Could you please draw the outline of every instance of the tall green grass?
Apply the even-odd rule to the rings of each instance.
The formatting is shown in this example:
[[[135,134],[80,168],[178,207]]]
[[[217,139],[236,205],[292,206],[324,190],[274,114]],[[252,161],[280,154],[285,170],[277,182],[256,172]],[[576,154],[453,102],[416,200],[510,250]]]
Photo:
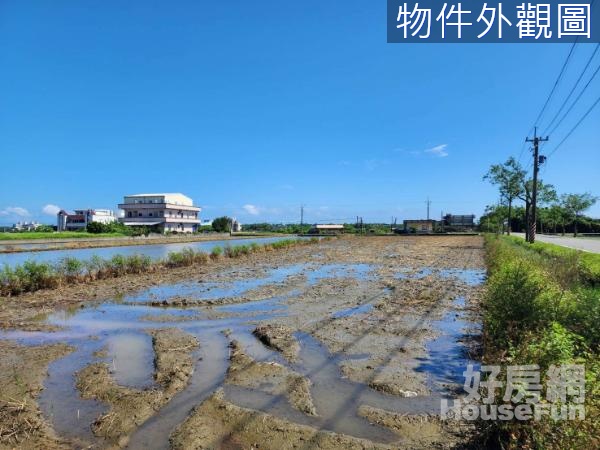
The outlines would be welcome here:
[[[57,239],[74,238],[78,238],[121,237],[126,235],[122,233],[105,233],[100,235],[83,231],[46,232],[37,232],[34,231],[30,232],[8,232],[0,233],[0,241],[21,240]]]
[[[54,288],[78,282],[85,282],[122,276],[128,274],[137,274],[154,271],[162,267],[172,268],[190,266],[196,264],[204,264],[211,260],[217,260],[222,257],[231,258],[237,258],[260,252],[284,249],[300,245],[307,245],[317,243],[318,239],[292,239],[263,244],[254,243],[235,246],[214,247],[209,255],[204,252],[186,248],[178,252],[171,252],[165,259],[153,260],[147,256],[137,254],[128,256],[118,254],[109,259],[104,259],[95,255],[90,259],[84,261],[69,257],[64,258],[55,263],[36,262],[32,260],[13,267],[6,265],[0,270],[0,296],[13,296],[42,289]]]
[[[588,263],[580,261],[582,254],[542,245],[532,246],[523,245],[522,241],[506,237],[486,236],[486,246],[489,274],[484,301],[484,358],[487,364],[517,365],[539,364],[542,375],[550,366],[570,363],[585,364],[587,374],[586,417],[585,421],[553,421],[549,419],[526,422],[486,422],[482,424],[485,446],[491,448],[526,448],[539,449],[596,448],[600,434],[600,291],[596,279],[588,277],[581,269]]]
[[[518,237],[503,237],[503,239],[508,240],[514,244],[520,246],[544,256],[547,261],[560,263],[567,262],[574,264],[582,280],[587,283],[600,286],[600,254],[581,251],[549,243],[537,242],[530,244]]]

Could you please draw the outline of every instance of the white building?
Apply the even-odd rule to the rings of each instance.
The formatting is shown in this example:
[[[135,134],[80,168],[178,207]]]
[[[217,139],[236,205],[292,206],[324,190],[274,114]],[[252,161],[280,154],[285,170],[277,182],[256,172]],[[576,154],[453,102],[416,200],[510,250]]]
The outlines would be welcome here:
[[[113,210],[103,209],[91,209],[83,210],[79,209],[79,210],[70,211],[62,210],[57,214],[57,231],[71,231],[84,230],[90,222],[99,222],[104,224],[113,223],[116,219]]]
[[[161,232],[195,232],[201,223],[199,216],[201,208],[194,206],[192,199],[180,193],[160,193],[156,194],[143,194],[129,195],[124,197],[124,202],[118,205],[123,211],[123,217],[118,220],[128,226],[143,226],[152,227]]]
[[[37,222],[33,221],[31,222],[18,222],[14,224],[13,225],[11,229],[13,231],[33,231],[38,228],[41,224]]]

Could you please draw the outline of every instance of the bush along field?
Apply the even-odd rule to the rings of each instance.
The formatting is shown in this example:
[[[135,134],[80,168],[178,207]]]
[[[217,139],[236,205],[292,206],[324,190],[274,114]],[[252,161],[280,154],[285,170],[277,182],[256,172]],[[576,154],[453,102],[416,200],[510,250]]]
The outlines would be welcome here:
[[[506,380],[507,366],[526,365],[539,365],[541,389],[539,403],[545,412],[538,419],[481,421],[482,434],[479,446],[508,449],[585,449],[600,448],[600,255],[579,252],[549,244],[538,243],[530,245],[517,238],[487,235],[486,246],[489,274],[484,303],[484,364],[502,366],[502,371],[497,380]],[[585,365],[585,371],[583,408],[586,418],[574,413],[576,420],[566,420],[561,417],[570,405],[582,398],[580,389],[576,385],[554,389],[560,368],[569,365]],[[504,404],[504,389],[497,389],[495,403]],[[561,389],[566,389],[567,398],[562,398]]]
[[[255,253],[280,250],[300,245],[308,245],[320,242],[316,237],[309,240],[303,239],[294,239],[278,241],[273,243],[259,244],[254,243],[246,245],[216,247],[209,253],[186,248],[181,251],[169,253],[166,259],[155,260],[143,255],[134,255],[128,256],[116,255],[109,259],[105,259],[95,256],[88,260],[81,260],[69,257],[64,258],[56,263],[45,263],[32,260],[13,267],[5,265],[0,271],[0,296],[13,296],[42,289],[50,289],[74,283],[79,283],[112,278],[128,274],[138,274],[156,270],[162,268],[169,268],[190,266],[196,264],[203,264],[223,258],[237,258]]]

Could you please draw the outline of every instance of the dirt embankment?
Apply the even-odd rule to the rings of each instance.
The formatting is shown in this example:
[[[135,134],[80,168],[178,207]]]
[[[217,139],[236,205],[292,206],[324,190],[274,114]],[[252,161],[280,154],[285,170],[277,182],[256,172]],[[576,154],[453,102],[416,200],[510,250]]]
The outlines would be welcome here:
[[[196,408],[189,417],[171,436],[171,445],[174,450],[205,449],[263,449],[267,450],[306,449],[318,448],[323,450],[334,449],[360,450],[375,449],[387,449],[391,447],[374,444],[368,441],[344,435],[318,430],[309,426],[299,425],[271,415],[239,407],[225,400],[222,391],[218,391]]]
[[[310,384],[309,380],[288,368],[276,362],[259,362],[246,355],[238,342],[234,340],[230,345],[231,352],[229,368],[227,372],[226,383],[248,388],[260,390],[272,395],[285,395],[292,406],[296,409],[310,415],[317,415],[310,392]]]
[[[160,387],[145,390],[141,390],[118,385],[111,375],[109,365],[102,363],[91,364],[77,374],[77,386],[83,398],[91,398],[107,403],[111,409],[92,424],[93,433],[105,438],[119,446],[126,446],[129,432],[153,415],[177,393],[186,386],[193,371],[193,362],[191,352],[199,346],[196,338],[178,329],[171,328],[151,331],[155,355],[155,379]]]
[[[44,346],[22,346],[10,341],[0,341],[0,449],[7,449],[48,449],[69,448],[66,442],[57,437],[41,415],[36,399],[43,386],[43,381],[46,376],[48,364],[54,360],[71,352],[72,348],[63,344]]]
[[[271,324],[264,325],[260,325],[254,329],[253,334],[262,342],[269,347],[282,353],[287,360],[292,362],[296,360],[299,352],[299,345],[292,333],[292,329],[286,326]]]

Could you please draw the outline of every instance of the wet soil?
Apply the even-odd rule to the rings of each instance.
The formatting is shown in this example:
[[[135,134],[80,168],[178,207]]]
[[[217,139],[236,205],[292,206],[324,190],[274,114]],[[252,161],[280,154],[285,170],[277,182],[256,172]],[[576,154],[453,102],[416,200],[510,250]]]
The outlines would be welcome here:
[[[117,384],[111,374],[110,366],[105,363],[90,364],[77,374],[77,387],[84,399],[93,399],[102,401],[110,406],[110,410],[96,419],[92,426],[93,433],[121,446],[127,445],[127,437],[130,432],[154,414],[163,405],[170,401],[173,395],[185,387],[191,375],[193,368],[191,353],[199,344],[194,337],[175,328],[151,330],[155,359],[155,380],[159,387],[143,390],[128,387]]]
[[[0,341],[0,448],[4,449],[21,448],[44,448],[49,449],[68,448],[67,443],[56,435],[42,415],[37,402],[38,395],[42,388],[48,364],[52,361],[73,351],[68,345],[60,344],[41,346],[25,347],[10,341]]]
[[[42,345],[66,343],[76,350],[50,364],[39,403],[50,437],[54,427],[56,445],[105,447],[124,446],[134,449],[203,448],[453,448],[467,441],[472,430],[452,423],[452,429],[438,419],[440,398],[457,394],[465,364],[476,363],[479,334],[479,301],[485,276],[482,239],[477,236],[395,237],[346,237],[311,245],[254,254],[234,260],[222,259],[208,264],[95,282],[54,291],[43,291],[0,302],[0,345],[17,339],[19,356],[26,359]],[[0,361],[8,363],[2,351]]]

